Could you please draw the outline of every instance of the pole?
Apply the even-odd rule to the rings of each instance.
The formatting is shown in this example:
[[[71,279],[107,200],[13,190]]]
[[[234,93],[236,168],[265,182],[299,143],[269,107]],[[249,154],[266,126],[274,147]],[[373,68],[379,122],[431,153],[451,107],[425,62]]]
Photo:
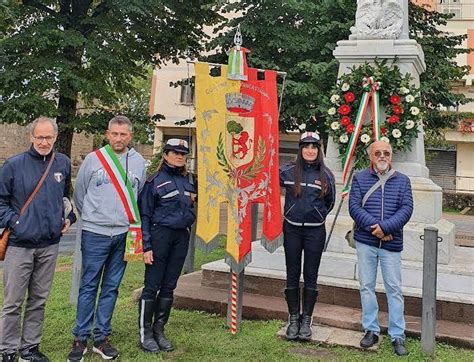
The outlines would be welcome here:
[[[240,273],[236,273],[230,270],[229,277],[229,282],[227,310],[227,325],[231,328],[231,332],[234,337],[240,328],[240,324],[242,319],[242,310],[243,292],[244,276],[245,268]]]
[[[331,228],[325,243],[323,251],[325,252],[327,249],[330,240],[334,229],[336,224],[337,219],[339,215],[343,203],[347,195],[342,195],[339,203]],[[347,180],[347,184],[351,183],[352,176],[354,172],[354,167],[353,167],[350,172],[349,176]],[[343,188],[345,188],[345,185],[343,185]]]
[[[259,204],[254,202],[251,206],[251,241],[253,242],[257,240],[258,219],[259,208]]]
[[[436,325],[436,297],[437,275],[437,265],[438,243],[442,239],[438,237],[438,229],[431,227],[424,228],[424,235],[420,236],[424,243],[423,268],[422,301],[422,315],[421,338],[421,342],[422,352],[434,357],[436,345],[435,341]]]
[[[80,284],[82,272],[82,260],[81,245],[82,225],[82,221],[80,218],[77,222],[77,230],[75,242],[74,257],[73,267],[72,274],[72,282],[71,284],[69,300],[72,305],[77,305]]]
[[[194,222],[192,226],[191,226],[189,242],[188,250],[185,261],[183,269],[183,273],[185,274],[192,273],[194,270],[195,248],[195,244],[196,230],[197,222]]]

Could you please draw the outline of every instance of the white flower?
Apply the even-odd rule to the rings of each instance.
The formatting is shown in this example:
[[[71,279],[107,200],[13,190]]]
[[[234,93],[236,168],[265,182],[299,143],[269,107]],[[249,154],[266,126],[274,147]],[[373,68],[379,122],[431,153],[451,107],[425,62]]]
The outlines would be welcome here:
[[[331,103],[335,104],[340,98],[341,97],[337,94],[333,94],[335,95],[332,95],[330,99]]]
[[[344,144],[348,142],[348,136],[345,134],[341,135],[339,138],[339,142]]]
[[[381,141],[388,143],[389,143],[389,139],[386,137],[384,136],[380,138],[380,142]]]
[[[407,101],[405,102],[412,103],[415,99],[413,95],[407,95],[405,99]]]
[[[407,120],[405,127],[407,129],[411,129],[413,128],[415,124],[414,121],[410,120]]]
[[[370,136],[367,134],[362,134],[360,138],[361,142],[365,143],[365,144],[369,142],[370,140]]]
[[[410,108],[410,113],[415,116],[419,114],[420,112],[419,108],[414,106]]]
[[[405,87],[401,87],[400,89],[400,93],[402,94],[406,94],[410,93],[410,90],[409,89]]]
[[[330,115],[334,115],[336,113],[336,109],[337,108],[333,107],[329,109],[328,109],[327,113]]]
[[[339,122],[335,121],[336,122],[332,122],[331,125],[331,129],[333,130],[337,130],[341,127],[340,126]]]
[[[402,134],[400,130],[398,129],[394,129],[392,132],[392,136],[395,138],[400,138]]]
[[[341,90],[345,92],[349,90],[350,89],[350,85],[347,83],[343,83],[341,87]]]
[[[297,127],[302,131],[306,129],[306,124],[302,123],[304,124],[301,124]]]

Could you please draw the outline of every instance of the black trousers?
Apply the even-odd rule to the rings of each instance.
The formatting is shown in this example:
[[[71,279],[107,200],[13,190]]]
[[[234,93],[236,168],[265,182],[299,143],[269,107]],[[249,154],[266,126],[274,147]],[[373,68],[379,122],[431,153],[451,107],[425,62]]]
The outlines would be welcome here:
[[[285,258],[287,273],[287,288],[298,288],[301,274],[301,270],[302,252],[304,251],[303,275],[304,281],[304,287],[316,289],[319,267],[326,237],[325,225],[314,227],[298,226],[292,225],[285,221],[283,226]]]
[[[142,299],[149,300],[154,300],[158,292],[160,297],[167,298],[173,297],[173,292],[176,286],[184,264],[188,249],[190,235],[188,229],[173,229],[163,226],[157,225],[153,225],[151,230],[153,254],[154,261],[152,265],[145,265],[144,288],[142,294]]]

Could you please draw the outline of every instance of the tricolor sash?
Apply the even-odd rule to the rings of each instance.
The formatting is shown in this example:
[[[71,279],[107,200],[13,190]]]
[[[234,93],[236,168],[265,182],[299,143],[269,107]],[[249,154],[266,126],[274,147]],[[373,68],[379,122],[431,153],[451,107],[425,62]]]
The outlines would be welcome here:
[[[126,239],[126,246],[124,259],[128,261],[140,257],[143,252],[142,236],[141,227],[141,222],[136,198],[133,192],[131,181],[128,178],[124,169],[110,145],[107,145],[95,151],[95,152],[102,165],[107,172],[114,186],[123,205],[130,224]]]

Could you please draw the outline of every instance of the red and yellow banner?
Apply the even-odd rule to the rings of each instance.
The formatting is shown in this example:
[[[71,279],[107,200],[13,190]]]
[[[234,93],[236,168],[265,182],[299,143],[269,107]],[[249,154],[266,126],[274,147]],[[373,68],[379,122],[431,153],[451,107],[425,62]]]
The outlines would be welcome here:
[[[248,81],[227,79],[227,66],[220,66],[220,76],[211,76],[209,63],[197,63],[195,68],[196,72],[196,118],[198,153],[198,193],[199,197],[196,242],[207,248],[214,246],[219,236],[219,217],[221,204],[227,204],[227,231],[226,260],[234,272],[239,273],[251,260],[251,206],[255,203],[263,203],[262,238],[262,245],[272,253],[282,242],[282,222],[278,166],[278,149],[279,145],[276,72],[267,70],[258,75],[256,69],[248,68]]]

